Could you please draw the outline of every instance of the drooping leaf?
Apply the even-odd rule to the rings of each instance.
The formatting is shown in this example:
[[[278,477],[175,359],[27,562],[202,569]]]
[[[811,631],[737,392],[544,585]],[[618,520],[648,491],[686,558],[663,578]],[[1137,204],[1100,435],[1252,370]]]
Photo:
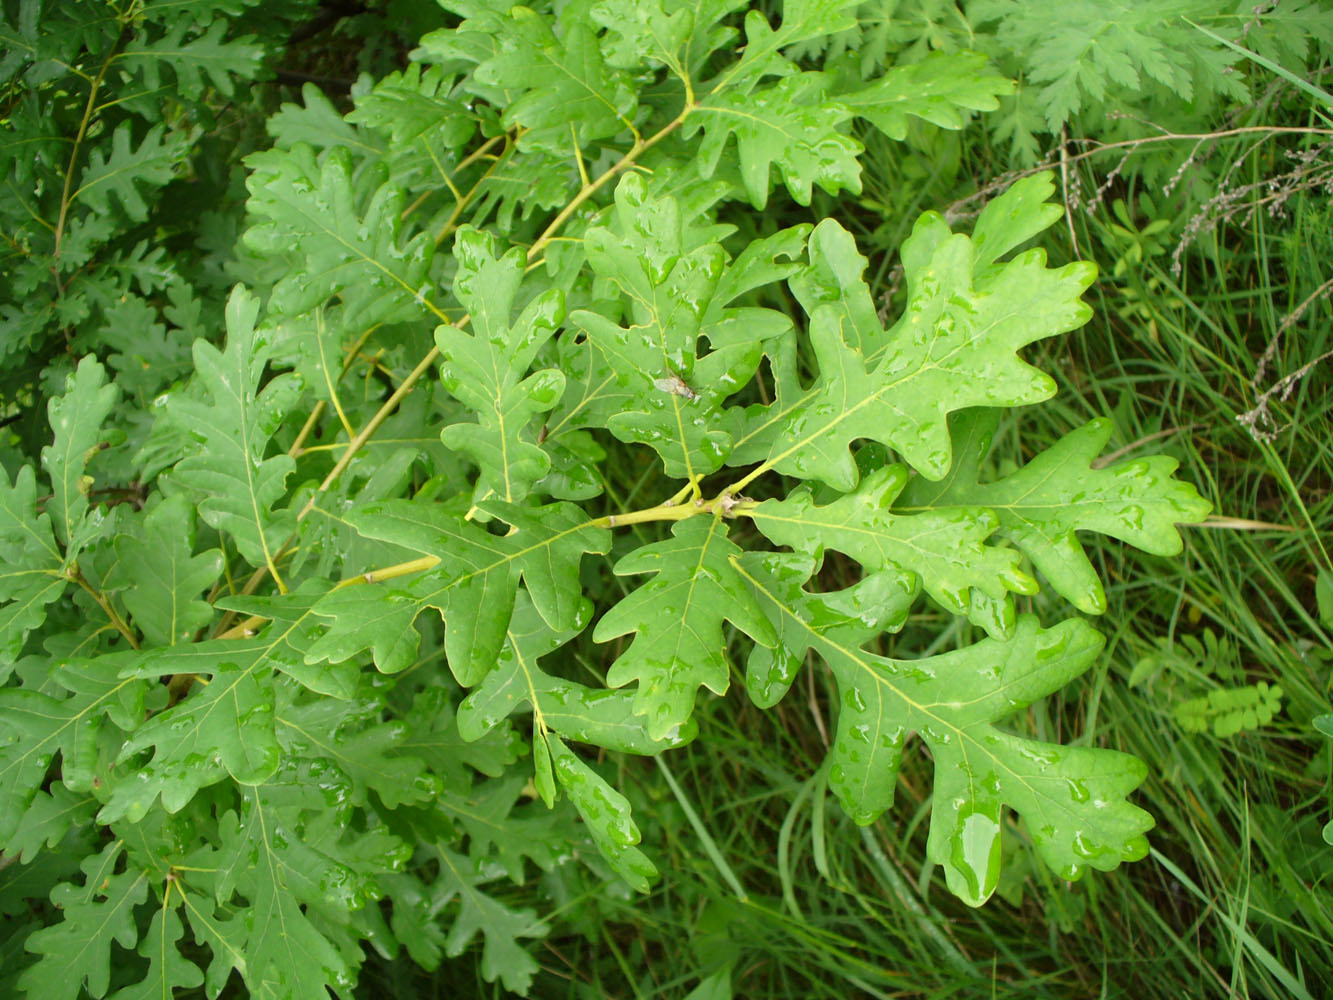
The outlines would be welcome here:
[[[762,645],[773,645],[777,637],[730,561],[742,552],[727,536],[727,528],[720,518],[697,517],[675,523],[671,538],[641,547],[620,560],[614,570],[620,576],[654,572],[654,579],[636,589],[602,616],[592,635],[600,643],[634,631],[634,641],[619,655],[607,675],[607,686],[616,687],[638,680],[634,712],[646,717],[649,736],[655,741],[678,735],[693,712],[697,689],[702,686],[721,696],[730,683],[722,621],[729,620]]]
[[[454,899],[458,899],[459,907],[445,940],[444,951],[450,958],[459,955],[479,932],[483,937],[481,974],[489,981],[499,980],[509,990],[525,994],[538,968],[537,963],[520,942],[524,939],[546,936],[547,928],[532,909],[515,909],[482,891],[481,886],[486,880],[472,860],[441,846],[436,852],[441,862],[438,879],[431,889],[431,911],[437,912]]]
[[[1065,879],[1077,878],[1087,866],[1107,870],[1146,854],[1151,817],[1124,799],[1148,773],[1141,760],[1116,751],[1042,743],[998,729],[995,723],[1055,690],[1087,669],[1104,644],[1101,636],[1077,619],[1043,630],[1030,615],[1021,617],[1013,638],[1006,642],[989,639],[951,652],[911,661],[892,660],[860,648],[869,635],[863,626],[828,623],[824,606],[801,589],[801,576],[779,558],[753,553],[733,561],[789,651],[811,649],[827,663],[838,681],[841,708],[829,765],[829,782],[851,816],[863,825],[874,821],[891,803],[906,736],[916,731],[929,745],[935,764],[935,789],[926,854],[944,868],[950,889],[971,905],[982,905],[998,883],[1002,810],[1007,805],[1021,815],[1041,857]]]
[[[458,730],[464,740],[478,740],[520,707],[527,705],[533,710],[534,727],[539,733],[548,730],[570,739],[624,752],[650,754],[688,742],[698,728],[689,721],[670,740],[656,741],[649,738],[642,718],[634,714],[634,693],[598,689],[546,673],[538,660],[583,630],[591,616],[591,603],[586,601],[581,615],[568,630],[554,631],[537,613],[530,600],[520,592],[497,665],[460,705],[457,718]],[[535,735],[534,748],[541,737]]]
[[[545,736],[558,785],[567,793],[584,820],[599,850],[616,872],[638,891],[647,893],[650,881],[657,876],[657,869],[636,846],[641,839],[639,830],[632,820],[628,800],[551,732]]]
[[[1009,538],[1033,563],[1059,594],[1086,613],[1099,614],[1107,608],[1101,583],[1076,536],[1077,531],[1093,531],[1117,538],[1155,555],[1176,555],[1183,547],[1176,523],[1200,521],[1211,509],[1192,486],[1171,478],[1178,463],[1165,455],[1127,461],[1104,468],[1094,468],[1094,461],[1109,439],[1113,428],[1108,419],[1094,420],[1064,437],[1016,472],[988,484],[976,482],[1000,415],[994,410],[968,410],[950,418],[956,460],[947,477],[936,484],[917,479],[909,484],[900,498],[900,509],[939,512],[962,507],[983,507],[995,513],[1001,534]]]

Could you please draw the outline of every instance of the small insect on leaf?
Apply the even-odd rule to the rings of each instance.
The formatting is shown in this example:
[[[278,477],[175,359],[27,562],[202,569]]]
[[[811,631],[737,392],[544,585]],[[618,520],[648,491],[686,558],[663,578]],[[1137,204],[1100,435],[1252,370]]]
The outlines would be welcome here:
[[[667,377],[654,379],[654,385],[658,390],[682,397],[691,401],[697,399],[697,392],[676,373],[672,372]]]

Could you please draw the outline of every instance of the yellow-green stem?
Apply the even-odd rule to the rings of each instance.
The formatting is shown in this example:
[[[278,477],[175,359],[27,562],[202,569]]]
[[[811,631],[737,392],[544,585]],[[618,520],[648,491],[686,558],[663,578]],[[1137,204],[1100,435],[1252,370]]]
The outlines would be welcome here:
[[[76,560],[66,571],[66,576],[81,587],[98,605],[104,612],[112,624],[136,651],[140,648],[139,643],[133,632],[106,597],[90,584],[82,573]]]

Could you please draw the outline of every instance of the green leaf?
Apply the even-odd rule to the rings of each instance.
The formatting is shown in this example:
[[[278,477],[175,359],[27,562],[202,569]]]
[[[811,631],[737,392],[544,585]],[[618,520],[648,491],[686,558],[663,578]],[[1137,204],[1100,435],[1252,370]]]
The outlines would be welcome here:
[[[220,993],[234,969],[244,976],[247,969],[245,950],[245,915],[218,916],[215,901],[186,887],[182,892],[182,899],[189,918],[190,927],[197,942],[207,945],[212,953],[212,960],[205,972],[205,989],[208,995],[215,997]]]
[[[184,928],[176,908],[164,906],[156,911],[139,945],[139,954],[150,961],[148,975],[136,985],[124,987],[112,994],[110,1000],[162,1000],[176,995],[174,990],[195,988],[204,982],[204,976],[197,966],[183,957],[177,944],[184,935]]]
[[[184,331],[175,329],[170,332],[160,320],[160,311],[141,296],[128,294],[104,308],[105,324],[98,332],[97,340],[117,353],[108,354],[108,366],[116,372],[115,382],[124,394],[146,406],[156,397],[161,387],[188,372],[191,367],[189,343]],[[181,284],[171,288],[184,289]]]
[[[1317,572],[1315,584],[1316,608],[1320,623],[1329,628],[1333,628],[1333,572],[1321,567]]]
[[[1054,393],[1054,381],[1016,357],[1018,347],[1074,328],[1087,320],[1090,310],[1078,299],[1094,275],[1093,266],[1079,262],[1048,270],[1042,250],[1029,251],[1003,265],[977,269],[974,244],[967,236],[951,234],[940,216],[927,212],[901,250],[908,287],[907,313],[887,331],[852,331],[848,309],[833,303],[817,304],[811,316],[810,335],[820,372],[813,385],[793,398],[792,387],[779,382],[779,402],[768,408],[752,409],[735,461],[745,461],[766,450],[767,464],[784,474],[821,480],[842,491],[854,487],[858,475],[847,446],[858,438],[871,438],[899,451],[910,465],[929,479],[940,480],[953,464],[946,414],[970,406],[1017,406],[1040,401]],[[819,230],[841,228],[826,219],[811,237],[830,247],[846,243],[824,238]],[[1007,195],[1006,211],[1031,211],[1025,200]]]
[[[226,814],[220,824],[221,847],[216,853],[218,903],[227,905],[236,893],[246,901],[245,978],[251,994],[300,997],[325,995],[328,985],[342,990],[351,987],[351,971],[344,956],[321,928],[329,926],[320,916],[328,910],[359,909],[379,896],[373,880],[367,880],[337,858],[343,853],[336,801],[337,785],[317,771],[289,767],[264,786],[241,789],[241,812]]]
[[[899,141],[906,137],[909,115],[943,128],[957,130],[965,126],[969,111],[993,111],[1000,105],[996,98],[1013,92],[1013,83],[989,69],[989,59],[979,52],[933,52],[920,62],[895,66],[865,87],[836,94],[837,101],[858,116],[866,119],[891,138]]]
[[[403,159],[411,150],[427,147],[423,159],[428,161],[435,149],[456,150],[473,138],[476,131],[476,123],[462,104],[448,98],[456,79],[441,67],[424,67],[415,63],[400,72],[392,72],[377,82],[369,93],[356,95],[356,108],[346,116],[346,122],[369,126],[387,135],[398,171],[406,168]],[[346,124],[330,105],[332,121],[345,128]],[[312,96],[319,93],[317,88],[307,84]],[[327,133],[327,127],[315,133]]]
[[[820,632],[861,632],[873,634],[883,631],[898,632],[903,626],[920,590],[917,582],[895,568],[866,576],[851,587],[835,592],[804,595],[807,626]],[[751,651],[746,664],[746,687],[751,700],[762,709],[772,708],[785,696],[800,669],[806,665],[807,659],[802,648],[790,649],[780,641],[771,648],[756,644]],[[768,554],[762,558],[773,573],[799,581],[809,580],[818,568],[819,563],[805,554]]]
[[[680,4],[665,3],[661,0],[603,0],[590,8],[590,17],[608,31],[601,44],[608,64],[630,70],[648,62],[666,64],[677,77],[687,75],[680,58],[695,26],[694,12]],[[673,11],[665,10],[668,6],[679,8]]]
[[[275,512],[272,507],[285,493],[285,482],[295,465],[289,455],[266,456],[269,440],[298,397],[302,386],[294,375],[280,375],[263,382],[263,373],[272,347],[267,333],[254,329],[260,301],[239,286],[231,294],[226,305],[227,341],[225,352],[200,339],[192,352],[205,400],[192,395],[173,394],[167,404],[173,419],[196,439],[200,447],[178,463],[172,475],[179,484],[205,495],[198,505],[200,516],[210,525],[229,534],[244,558],[254,566],[272,566],[274,555],[291,530],[293,520],[289,512]]]
[[[82,827],[90,821],[98,805],[97,800],[87,794],[71,792],[61,781],[50,783],[49,792],[38,791],[23,814],[16,830],[6,844],[6,852],[17,856],[25,864],[33,861],[44,847],[56,848],[72,828]]]
[[[912,514],[898,513],[892,510],[895,501],[908,482],[907,468],[899,465],[885,467],[862,481],[858,489],[825,506],[816,506],[806,491],[784,501],[766,501],[747,514],[770,540],[806,552],[830,547],[855,558],[869,573],[893,569],[909,577],[918,577],[928,594],[953,614],[967,614],[975,589],[995,599],[1005,599],[1010,592],[1035,593],[1037,584],[1021,569],[1017,551],[985,544],[1000,523],[996,515],[978,506]]]
[[[247,670],[214,665],[208,683],[179,704],[147,721],[125,741],[117,760],[124,763],[149,748],[153,756],[141,765],[125,768],[134,772],[131,778],[116,785],[98,820],[107,824],[125,816],[132,822],[144,817],[160,794],[163,808],[171,813],[182,809],[198,791],[229,776],[247,785],[265,781],[277,768],[281,753],[274,734],[272,678]],[[158,656],[144,665],[154,676],[168,676],[183,672],[195,663],[168,664]]]
[[[1040,855],[1063,878],[1076,879],[1088,865],[1105,871],[1146,854],[1151,817],[1124,800],[1148,772],[1140,760],[1117,751],[1049,744],[1013,735],[993,725],[1083,673],[1102,649],[1103,637],[1077,619],[1043,630],[1031,616],[1021,616],[1011,641],[989,639],[951,652],[911,661],[888,659],[860,648],[870,634],[863,626],[829,623],[822,603],[801,590],[802,576],[781,560],[756,553],[732,560],[789,651],[813,650],[828,664],[838,681],[840,704],[837,735],[829,758],[829,782],[852,818],[863,825],[872,822],[892,803],[902,749],[909,732],[920,733],[935,761],[935,788],[927,850],[930,860],[943,866],[950,889],[971,906],[981,906],[998,884],[1002,810],[1006,804],[1021,815]]]
[[[827,96],[828,79],[821,73],[799,73],[755,92],[729,90],[705,100],[688,117],[682,133],[688,139],[702,130],[704,134],[699,146],[700,170],[704,177],[712,177],[729,137],[735,133],[740,161],[740,178],[754,208],[763,209],[767,203],[771,168],[775,165],[793,199],[803,206],[810,203],[814,183],[832,195],[844,190],[861,191],[859,156],[864,147],[840,129],[854,114],[848,106]]]
[[[116,386],[106,384],[106,372],[95,358],[90,356],[83,359],[74,373],[67,378],[65,395],[52,398],[48,406],[48,415],[54,435],[53,443],[42,450],[42,461],[52,482],[53,494],[50,506],[57,537],[70,548],[88,509],[87,493],[89,484],[84,475],[86,464],[100,446],[101,427],[119,397]]]
[[[650,755],[691,740],[697,728],[691,720],[672,739],[660,743],[649,738],[642,719],[634,714],[634,694],[594,688],[546,673],[539,665],[540,658],[558,648],[583,629],[591,618],[592,604],[586,600],[579,616],[568,630],[552,630],[541,617],[525,594],[520,593],[497,665],[459,706],[457,722],[459,734],[467,741],[481,739],[521,706],[532,706],[534,724],[533,747],[540,775],[541,733],[548,730],[567,738],[622,752]]]
[[[721,696],[730,687],[723,622],[729,620],[761,645],[774,645],[777,637],[731,562],[742,551],[728,539],[726,526],[719,518],[698,517],[677,522],[672,529],[672,538],[641,547],[620,560],[614,568],[617,575],[656,573],[653,580],[636,589],[602,616],[593,633],[594,641],[603,642],[634,631],[635,637],[607,672],[607,686],[616,687],[638,680],[635,713],[647,717],[648,734],[654,741],[678,737],[693,712],[697,689],[702,686]]]
[[[85,877],[82,885],[62,882],[51,894],[51,903],[61,911],[62,919],[29,935],[24,947],[40,958],[19,977],[19,986],[31,996],[61,1000],[76,1000],[85,984],[93,997],[104,997],[110,981],[110,962],[113,943],[131,949],[140,938],[133,909],[147,900],[148,874],[132,865],[116,874],[117,863],[124,850],[123,842],[108,843],[101,853],[87,856],[80,865]]]
[[[527,881],[526,860],[530,859],[546,873],[554,872],[568,856],[573,832],[566,820],[572,820],[572,812],[562,810],[562,815],[552,817],[549,805],[528,802],[529,781],[523,769],[515,769],[498,779],[473,782],[466,794],[447,789],[438,804],[439,813],[450,816],[467,835],[469,856],[485,870],[500,867],[511,881],[520,885]]]
[[[844,0],[783,0],[781,21],[777,28],[772,27],[762,12],[752,9],[746,13],[744,24],[746,43],[742,57],[727,74],[733,84],[742,89],[764,75],[773,74],[783,75],[791,70],[791,64],[780,55],[780,51],[807,41],[850,29],[857,25],[851,10],[855,3]]]
[[[565,156],[597,140],[608,138],[630,127],[637,107],[636,92],[625,73],[607,68],[592,25],[576,11],[589,5],[580,2],[562,15],[560,37],[553,32],[550,19],[524,6],[513,6],[495,24],[495,54],[478,65],[473,73],[478,82],[505,92],[509,99],[501,120],[504,127],[523,126],[520,148],[545,150]],[[464,30],[475,22],[465,22]]]
[[[192,555],[193,520],[191,507],[183,496],[177,495],[166,499],[143,517],[133,533],[118,534],[115,544],[124,602],[132,617],[132,622],[143,634],[147,644],[153,646],[172,645],[189,640],[192,634],[213,620],[213,608],[198,597],[217,580],[222,570],[222,553],[216,549]],[[106,589],[115,589],[109,581]]]
[[[28,633],[42,625],[46,618],[46,607],[63,595],[67,582],[64,572],[64,558],[55,540],[49,514],[36,512],[36,477],[31,465],[21,467],[11,487],[6,474],[0,473],[0,559],[4,560],[0,574],[0,601],[6,602],[0,608],[0,664],[9,665],[18,657]],[[8,677],[8,669],[0,672]]]
[[[950,418],[956,460],[947,477],[936,484],[913,480],[903,493],[899,509],[905,512],[985,507],[999,519],[999,533],[1009,538],[1033,563],[1059,594],[1086,613],[1099,614],[1107,608],[1101,583],[1076,536],[1076,531],[1097,531],[1159,556],[1177,555],[1183,547],[1177,524],[1201,521],[1211,509],[1192,486],[1171,478],[1178,462],[1164,455],[1132,460],[1099,469],[1093,463],[1109,439],[1113,428],[1109,419],[1097,419],[1072,432],[1017,471],[993,483],[976,483],[1000,415],[995,410],[970,410]]]
[[[301,104],[285,103],[265,121],[266,132],[273,137],[275,148],[289,150],[302,143],[320,150],[342,145],[356,153],[378,153],[370,137],[352,124],[352,115],[344,117],[337,107],[315,84],[307,82],[301,86]]]
[[[406,199],[401,187],[383,182],[382,170],[372,166],[358,172],[358,164],[347,149],[332,149],[319,158],[308,146],[300,145],[290,150],[272,150],[249,156],[249,210],[259,221],[245,232],[244,241],[258,252],[289,262],[269,301],[270,312],[282,316],[302,316],[337,294],[343,303],[343,327],[359,332],[377,324],[398,322],[430,315],[444,321],[445,315],[429,303],[434,246],[429,234],[419,233],[405,241],[402,217]]]
[[[98,734],[106,719],[123,731],[133,730],[143,718],[148,685],[141,680],[117,677],[118,662],[111,657],[88,661],[69,661],[50,670],[49,694],[26,686],[0,688],[0,807],[0,842],[8,842],[47,776],[48,769],[57,751],[61,756],[61,777],[69,791],[90,792],[98,758]]]
[[[548,930],[532,909],[515,909],[488,895],[479,888],[487,879],[472,861],[442,846],[435,852],[440,860],[440,875],[432,889],[430,912],[437,912],[457,897],[459,908],[445,941],[445,952],[450,958],[459,955],[479,932],[484,936],[481,970],[486,980],[492,982],[499,979],[506,989],[520,993],[526,993],[538,968],[537,963],[520,943],[521,939],[543,937]]]
[[[161,88],[161,66],[169,67],[175,77],[175,90],[189,100],[199,99],[209,84],[229,98],[235,93],[236,78],[253,79],[260,71],[265,50],[249,35],[226,40],[229,24],[225,18],[215,19],[198,35],[191,18],[181,17],[172,24],[163,37],[151,42],[141,35],[132,40],[118,56],[123,64],[141,72],[147,88],[152,91]]]
[[[722,276],[725,254],[716,242],[688,248],[680,208],[674,198],[651,198],[642,179],[630,174],[616,187],[616,229],[590,228],[584,239],[591,267],[631,303],[627,328],[591,310],[577,312],[570,319],[587,333],[594,371],[580,373],[582,383],[616,381],[616,396],[604,399],[598,411],[588,408],[580,423],[587,421],[617,398],[620,405],[606,415],[605,424],[622,441],[648,444],[661,455],[669,477],[694,478],[719,468],[731,450],[730,436],[715,424],[725,399],[748,384],[759,364],[761,345],[756,342],[730,344],[699,359],[697,352],[702,320]]]
[[[405,718],[407,733],[400,747],[404,753],[421,759],[433,773],[441,778],[446,788],[468,788],[472,779],[469,769],[491,777],[499,777],[527,751],[524,741],[510,725],[500,724],[475,740],[465,740],[459,730],[450,693],[441,687],[431,687],[417,693]]]
[[[1194,733],[1206,732],[1211,726],[1214,735],[1220,739],[1229,738],[1243,731],[1252,731],[1268,724],[1281,711],[1284,692],[1281,686],[1261,681],[1255,684],[1234,688],[1223,688],[1210,691],[1205,695],[1180,702],[1173,707],[1172,715],[1184,731]]]
[[[311,663],[326,659],[338,662],[370,648],[381,670],[405,668],[415,655],[418,639],[410,630],[418,615],[429,606],[439,611],[446,623],[445,646],[451,670],[462,686],[474,686],[497,664],[521,575],[539,613],[555,628],[567,628],[579,612],[582,590],[578,575],[582,554],[607,552],[610,533],[594,524],[573,504],[557,503],[531,510],[495,501],[484,501],[479,508],[518,529],[502,538],[466,518],[467,503],[462,499],[445,505],[400,500],[365,505],[346,518],[365,538],[386,542],[440,562],[403,584],[337,589],[314,606],[315,614],[334,619],[328,630],[306,653]]]
[[[656,877],[657,869],[636,846],[640,841],[640,832],[632,820],[628,800],[613,788],[585,762],[575,754],[554,734],[546,734],[546,740],[557,780],[583,818],[599,850],[616,872],[633,888],[646,893],[651,879]]]
[[[999,197],[988,202],[979,214],[972,236],[977,271],[995,266],[1001,257],[1043,232],[1064,215],[1061,205],[1049,201],[1054,189],[1052,176],[1046,172],[1018,180]]]
[[[550,468],[550,461],[530,426],[534,416],[552,409],[565,389],[565,375],[558,369],[546,368],[525,377],[534,358],[563,320],[563,293],[553,288],[531,301],[519,316],[511,320],[513,306],[525,270],[526,258],[521,248],[512,249],[501,258],[496,257],[498,242],[492,236],[466,226],[457,233],[453,252],[460,268],[453,281],[453,294],[468,309],[474,334],[447,325],[436,329],[436,342],[445,361],[442,378],[446,388],[479,415],[477,423],[450,424],[440,433],[445,445],[468,454],[479,466],[478,495],[494,494],[506,502],[521,501]]]
[[[1207,97],[1219,93],[1241,102],[1250,100],[1244,76],[1231,70],[1239,55],[1190,27],[1178,8],[1170,11],[1135,4],[1112,12],[1092,0],[1017,2],[1013,0],[986,0],[969,13],[977,26],[995,22],[994,37],[1006,52],[1012,52],[1050,132],[1059,133],[1062,124],[1078,111],[1132,102],[1154,82],[1177,100],[1207,105]],[[1211,8],[1198,8],[1212,15]]]
[[[112,786],[110,799],[98,817],[106,824],[126,815],[133,822],[145,815],[159,794],[166,812],[178,812],[199,790],[229,777],[242,784],[257,784],[271,777],[283,758],[275,730],[275,671],[282,672],[307,688],[335,698],[350,698],[356,691],[357,672],[352,665],[319,666],[306,663],[305,650],[318,630],[318,619],[309,611],[317,595],[298,593],[284,598],[234,599],[219,604],[272,618],[256,635],[237,639],[218,639],[139,653],[116,654],[93,661],[100,669],[119,669],[124,676],[163,678],[178,675],[205,675],[182,700],[137,726],[121,748],[117,760],[124,762],[151,748],[154,755]]]
[[[161,187],[173,179],[189,152],[190,140],[187,134],[175,132],[167,134],[163,124],[153,125],[144,136],[137,149],[133,147],[133,128],[130,122],[124,122],[113,133],[109,156],[95,147],[70,199],[84,202],[95,212],[104,215],[112,212],[110,196],[114,195],[129,218],[140,223],[148,217],[148,206],[140,192],[139,187]]]
[[[350,782],[352,803],[364,806],[372,789],[387,808],[394,809],[403,804],[429,802],[439,798],[442,788],[440,780],[426,771],[424,761],[404,752],[402,745],[410,730],[402,723],[379,721],[383,706],[370,702],[341,702],[318,697],[288,706],[280,706],[277,712],[277,735],[289,756],[304,759],[321,759],[336,767]]]

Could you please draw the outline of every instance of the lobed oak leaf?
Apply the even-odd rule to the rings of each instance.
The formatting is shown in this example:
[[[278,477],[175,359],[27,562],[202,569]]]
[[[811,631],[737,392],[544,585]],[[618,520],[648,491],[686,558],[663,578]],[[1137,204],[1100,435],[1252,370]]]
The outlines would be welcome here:
[[[623,558],[614,566],[617,576],[654,572],[654,578],[624,598],[603,615],[593,631],[594,641],[605,642],[633,631],[635,638],[616,659],[605,679],[611,688],[638,681],[634,712],[647,718],[648,734],[654,741],[678,737],[693,713],[697,689],[702,686],[721,696],[730,686],[723,622],[729,620],[761,645],[773,645],[778,638],[730,561],[742,552],[727,536],[727,528],[720,518],[696,517],[674,523],[671,538],[641,547]]]
[[[271,346],[268,333],[254,328],[260,301],[238,285],[227,301],[226,314],[228,337],[223,352],[203,340],[196,340],[193,352],[197,376],[207,399],[181,394],[172,395],[167,406],[172,419],[196,439],[201,446],[177,464],[172,474],[177,483],[204,496],[198,504],[199,515],[210,525],[229,534],[246,560],[256,566],[269,565],[295,521],[290,511],[273,511],[274,504],[285,494],[285,481],[296,465],[289,455],[266,456],[270,439],[300,394],[301,383],[294,375],[281,375],[262,381]]]
[[[471,333],[447,325],[436,328],[436,343],[445,361],[441,377],[447,390],[477,414],[477,423],[450,423],[440,434],[445,445],[465,453],[480,466],[476,489],[479,498],[491,494],[506,502],[521,501],[550,468],[550,461],[530,426],[535,416],[554,407],[565,389],[565,375],[554,367],[527,374],[532,362],[564,318],[563,293],[553,288],[529,302],[519,315],[510,319],[525,270],[525,254],[516,247],[497,259],[497,239],[472,227],[463,227],[455,238],[454,254],[459,266],[451,290],[471,315]]]
[[[30,995],[57,1000],[76,1000],[85,984],[92,997],[104,996],[110,983],[112,944],[131,949],[141,938],[133,910],[147,899],[149,881],[146,872],[132,865],[117,873],[117,864],[126,847],[122,841],[108,843],[99,853],[88,855],[80,864],[84,877],[83,884],[61,883],[51,893],[51,903],[61,912],[61,920],[28,935],[24,947],[39,956],[37,962],[23,971],[17,984]]]
[[[460,500],[446,505],[400,500],[366,505],[347,517],[360,534],[439,561],[435,566],[404,583],[336,589],[314,606],[315,614],[334,619],[327,632],[309,647],[306,659],[340,661],[371,648],[382,670],[409,666],[419,640],[410,626],[428,606],[439,611],[446,623],[445,646],[451,669],[464,688],[474,686],[496,665],[522,577],[541,616],[556,628],[568,627],[570,615],[577,614],[582,591],[578,576],[582,554],[606,552],[610,533],[592,523],[575,505],[560,502],[529,510],[492,500],[478,506],[518,529],[501,538],[465,517],[469,504]]]
[[[735,461],[749,461],[760,455],[777,471],[802,478],[815,478],[845,492],[855,485],[858,473],[847,448],[857,438],[869,438],[899,451],[911,466],[929,479],[941,479],[953,463],[946,414],[970,406],[1013,406],[1041,401],[1055,391],[1052,379],[1023,362],[1016,353],[1023,345],[1080,326],[1091,313],[1080,297],[1095,273],[1091,265],[1076,263],[1049,270],[1041,250],[1031,250],[999,266],[989,262],[1006,240],[997,235],[980,255],[969,237],[952,234],[939,216],[926,212],[901,250],[909,293],[906,312],[890,329],[868,325],[864,308],[844,301],[825,301],[823,291],[813,288],[810,337],[820,372],[811,387],[801,390],[792,373],[778,380],[778,400],[769,407],[750,407],[737,443]],[[1004,233],[1028,232],[1050,214],[1030,199],[1031,185],[1000,196],[992,220],[1003,220]],[[838,223],[825,219],[811,236],[811,244],[848,257],[842,275],[855,266],[851,242],[837,235]],[[838,278],[859,299],[858,284]]]
[[[682,131],[686,138],[704,132],[699,147],[700,169],[704,177],[712,177],[730,135],[736,136],[740,162],[740,178],[753,206],[762,210],[767,203],[771,170],[775,165],[792,198],[802,205],[809,205],[815,183],[832,195],[847,190],[861,192],[859,156],[864,147],[840,129],[854,116],[850,107],[828,97],[828,79],[821,73],[810,72],[784,77],[775,84],[752,92],[729,90],[703,101],[688,117]]]
[[[957,458],[947,477],[934,484],[918,478],[907,485],[900,499],[902,512],[955,510],[961,507],[985,507],[998,519],[998,530],[1023,552],[1057,592],[1087,614],[1100,614],[1107,608],[1101,581],[1078,540],[1077,531],[1093,531],[1114,537],[1156,555],[1178,555],[1183,545],[1176,524],[1201,521],[1212,507],[1192,486],[1171,478],[1178,462],[1166,455],[1135,459],[1100,469],[1093,462],[1111,436],[1111,421],[1099,418],[1074,430],[1020,469],[996,481],[983,484],[977,481],[999,418],[998,411],[977,409],[956,413],[949,419]]]
[[[1103,647],[1103,637],[1077,619],[1043,630],[1031,616],[1020,616],[1013,638],[1003,642],[992,639],[919,660],[895,660],[865,651],[866,628],[829,621],[823,602],[803,591],[800,568],[754,553],[732,560],[786,648],[797,654],[811,649],[827,663],[838,681],[840,704],[837,735],[828,760],[829,783],[855,822],[868,825],[892,804],[900,759],[907,736],[916,732],[928,744],[935,763],[935,790],[927,848],[929,858],[944,868],[949,888],[971,906],[983,904],[998,884],[1002,809],[1007,805],[1021,815],[1041,857],[1065,879],[1075,879],[1089,866],[1105,871],[1145,855],[1152,818],[1124,798],[1146,778],[1147,767],[1135,757],[1111,750],[1044,743],[1002,731],[994,724],[1084,673]]]
[[[894,509],[894,503],[908,482],[908,472],[904,466],[888,466],[863,479],[856,490],[828,504],[817,507],[808,493],[802,492],[785,500],[768,500],[746,514],[770,540],[806,552],[829,547],[854,557],[869,574],[893,568],[907,577],[917,577],[928,594],[953,614],[967,614],[976,590],[995,600],[1005,599],[1010,592],[1036,593],[1036,582],[1021,570],[1019,552],[985,543],[1001,523],[995,514],[981,505],[907,513]]]

